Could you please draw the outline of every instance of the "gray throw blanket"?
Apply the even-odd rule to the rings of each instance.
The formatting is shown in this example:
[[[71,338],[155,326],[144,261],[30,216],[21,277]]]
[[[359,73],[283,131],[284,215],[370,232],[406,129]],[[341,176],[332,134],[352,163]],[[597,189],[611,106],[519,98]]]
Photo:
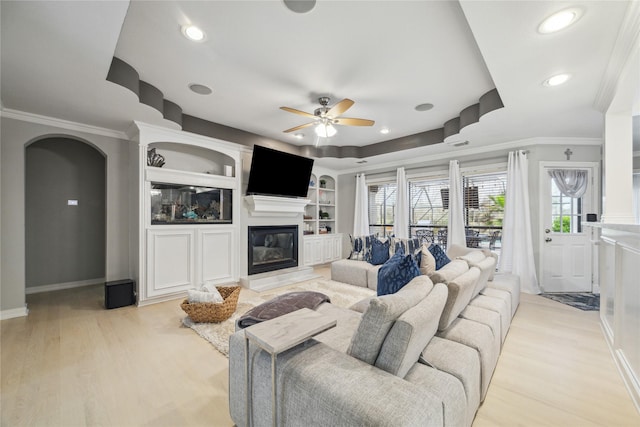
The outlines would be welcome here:
[[[253,308],[240,317],[237,321],[236,326],[236,330],[245,328],[258,323],[275,318],[288,313],[304,308],[315,310],[321,304],[325,302],[330,302],[329,296],[321,293],[312,291],[302,291],[283,294]]]

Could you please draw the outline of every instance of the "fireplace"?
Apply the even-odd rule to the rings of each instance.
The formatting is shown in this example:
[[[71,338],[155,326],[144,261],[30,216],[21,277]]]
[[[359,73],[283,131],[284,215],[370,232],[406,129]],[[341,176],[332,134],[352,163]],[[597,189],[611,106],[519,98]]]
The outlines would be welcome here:
[[[250,275],[298,266],[298,225],[285,225],[283,226],[249,226],[248,231],[248,274]]]

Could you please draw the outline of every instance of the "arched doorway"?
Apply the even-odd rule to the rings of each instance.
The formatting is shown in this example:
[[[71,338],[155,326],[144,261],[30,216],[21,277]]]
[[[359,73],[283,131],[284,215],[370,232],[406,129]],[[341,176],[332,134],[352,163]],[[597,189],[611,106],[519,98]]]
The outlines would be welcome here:
[[[25,274],[26,293],[74,287],[104,281],[106,253],[106,163],[104,154],[86,142],[66,137],[48,137],[32,143],[26,147],[25,208],[26,269]]]

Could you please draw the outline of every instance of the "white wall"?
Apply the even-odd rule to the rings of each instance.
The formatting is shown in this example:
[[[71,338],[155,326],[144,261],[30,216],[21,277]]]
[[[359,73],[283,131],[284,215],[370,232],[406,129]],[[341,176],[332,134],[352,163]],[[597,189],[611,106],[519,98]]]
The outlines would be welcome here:
[[[24,211],[25,207],[25,147],[30,143],[45,137],[72,137],[89,143],[104,153],[106,157],[107,168],[106,257],[106,281],[127,278],[129,274],[129,261],[128,240],[129,230],[128,203],[129,185],[127,172],[128,166],[128,141],[114,137],[90,133],[79,127],[72,129],[46,124],[35,123],[3,117],[1,121],[1,169],[0,174],[2,205],[0,228],[2,258],[0,265],[0,309],[3,318],[26,314],[25,293],[25,219]]]

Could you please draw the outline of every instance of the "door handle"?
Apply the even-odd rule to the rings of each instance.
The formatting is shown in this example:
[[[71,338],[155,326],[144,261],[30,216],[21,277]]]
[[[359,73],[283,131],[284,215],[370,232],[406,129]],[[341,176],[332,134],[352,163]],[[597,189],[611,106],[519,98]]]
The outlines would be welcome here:
[[[545,237],[545,242],[550,242],[553,240],[549,237],[547,237],[546,239]]]
[[[544,233],[548,233],[546,234],[550,233],[550,228],[549,230],[548,228],[544,230],[546,232]]]

